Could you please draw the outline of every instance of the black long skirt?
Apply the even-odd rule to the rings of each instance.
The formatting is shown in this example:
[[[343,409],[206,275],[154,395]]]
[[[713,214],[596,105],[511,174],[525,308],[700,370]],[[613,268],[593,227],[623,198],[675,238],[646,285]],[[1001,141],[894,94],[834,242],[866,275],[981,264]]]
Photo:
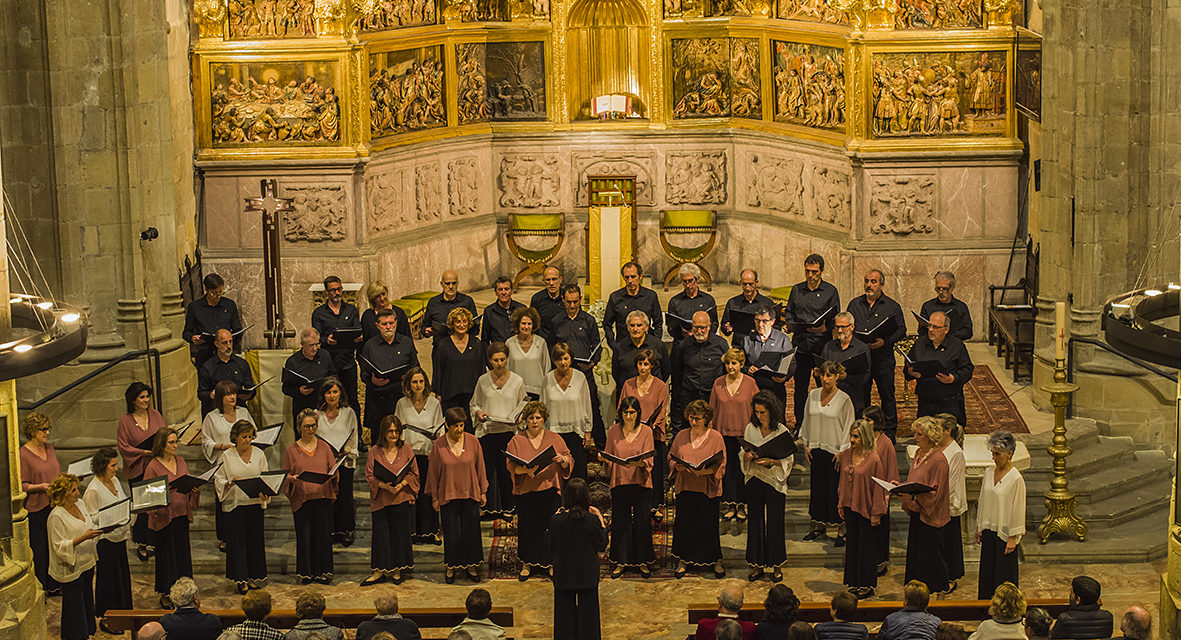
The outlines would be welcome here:
[[[186,515],[176,516],[165,528],[155,531],[156,548],[155,561],[155,591],[160,594],[168,594],[175,581],[182,576],[193,577],[189,530],[189,521]]]
[[[713,565],[722,559],[718,522],[719,518],[720,498],[709,498],[704,493],[693,491],[682,491],[676,495],[676,511],[673,528],[672,555],[688,565]]]
[[[834,466],[834,455],[822,449],[817,448],[811,450],[809,513],[813,525],[838,526],[841,522],[837,507],[838,497],[839,475]]]
[[[371,568],[390,575],[396,570],[408,570],[413,568],[414,561],[412,545],[412,534],[414,511],[414,505],[407,502],[387,506],[372,513],[371,564]]]
[[[452,408],[462,408],[469,417],[465,424],[465,432],[474,434],[474,422],[470,414],[470,403],[473,393],[461,393],[447,398],[441,399],[441,411],[445,413],[448,410]]]
[[[890,562],[890,548],[891,526],[889,507],[887,504],[887,512],[881,517],[878,525],[873,527],[873,539],[878,556],[876,561],[879,565]]]
[[[571,454],[572,462],[571,477],[587,478],[587,455],[585,447],[583,443],[583,435],[576,433],[559,433]]]
[[[226,558],[226,577],[240,586],[244,586],[250,581],[258,581],[267,577],[265,534],[263,521],[264,511],[261,505],[252,504],[238,507],[224,514],[224,520],[228,536]]]
[[[843,511],[846,527],[845,561],[843,583],[850,588],[877,588],[877,566],[880,555],[880,548],[875,537],[875,529],[868,519],[847,506]]]
[[[228,536],[226,530],[226,525],[224,515],[220,499],[214,494],[214,508],[215,538],[221,543],[226,542]]]
[[[951,516],[948,524],[941,528],[944,558],[948,569],[948,579],[954,581],[964,577],[965,573],[963,554],[963,547],[960,516]],[[992,599],[990,594],[988,599]]]
[[[651,564],[655,559],[651,526],[652,492],[640,484],[617,485],[611,489],[611,540],[609,555],[611,563],[622,566],[637,566]]]
[[[100,539],[97,543],[97,563],[95,571],[96,585],[94,595],[96,616],[102,617],[107,610],[129,610],[134,608],[132,598],[130,572],[125,541],[115,542]]]
[[[414,519],[413,542],[418,543],[436,543],[440,542],[439,533],[438,513],[434,508],[431,496],[426,492],[426,482],[420,482],[420,487],[414,509]],[[429,455],[416,455],[415,458],[420,479],[428,477]]]
[[[725,472],[722,481],[722,506],[729,510],[743,503],[744,485],[744,476],[740,468],[741,449],[739,442],[740,438],[735,436],[723,436],[727,459]]]
[[[95,572],[93,568],[84,572],[77,578],[61,585],[62,593],[61,618],[61,640],[87,640],[97,632],[96,623],[94,592],[94,578]]]
[[[745,491],[748,514],[746,560],[752,567],[765,568],[780,567],[786,563],[785,518],[786,496],[760,479],[752,477],[745,485]]]
[[[154,549],[154,532],[148,527],[148,516],[144,511],[135,516],[132,527],[131,534],[131,538],[134,543],[138,545],[144,545],[150,549]],[[133,478],[129,478],[129,482],[133,484],[143,480],[143,474]]]
[[[334,571],[334,564],[330,529],[332,525],[332,499],[320,498],[305,501],[298,511],[293,512],[296,540],[296,573],[301,579],[331,579]]]
[[[488,488],[483,512],[498,515],[509,515],[515,511],[515,500],[511,475],[505,463],[505,453],[508,443],[513,438],[513,433],[498,433],[486,435],[480,438],[488,484]]]
[[[984,600],[991,599],[997,586],[1007,581],[1019,587],[1019,576],[1018,557],[1020,549],[1019,545],[1012,553],[1004,554],[1006,540],[999,537],[994,530],[984,530],[981,534],[981,549],[980,554],[978,598]]]
[[[472,499],[455,499],[441,506],[440,517],[443,539],[445,567],[452,569],[464,569],[478,566],[484,559],[483,553],[478,502]]]
[[[547,568],[553,568],[545,537],[545,532],[551,518],[561,506],[561,498],[556,488],[516,495],[516,501],[518,518],[517,535],[518,540],[517,551],[519,560],[525,565]]]
[[[331,536],[337,542],[344,536],[353,534],[355,530],[355,513],[353,485],[355,473],[355,469],[342,465],[339,469],[339,482],[337,494],[332,506],[332,523]]]
[[[652,479],[652,492],[651,505],[653,509],[657,508],[664,505],[666,500],[666,483],[668,476],[667,445],[663,440],[657,439],[654,442],[655,456],[653,460]]]
[[[61,588],[60,584],[48,574],[49,560],[49,554],[47,524],[48,518],[53,508],[47,507],[38,511],[28,512],[29,541],[33,557],[34,572],[44,591],[55,591]]]
[[[918,580],[926,584],[930,592],[934,594],[946,592],[949,587],[946,562],[943,556],[943,549],[941,528],[933,527],[922,522],[918,513],[911,513],[907,547],[905,574],[904,582]]]

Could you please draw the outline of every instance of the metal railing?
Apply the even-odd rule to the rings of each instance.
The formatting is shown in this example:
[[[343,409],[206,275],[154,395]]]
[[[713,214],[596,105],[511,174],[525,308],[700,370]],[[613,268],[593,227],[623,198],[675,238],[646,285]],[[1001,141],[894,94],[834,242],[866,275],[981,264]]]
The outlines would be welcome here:
[[[1177,374],[1169,372],[1149,362],[1124,353],[1104,342],[1095,338],[1073,337],[1068,340],[1066,371],[1068,382],[1073,382],[1075,375],[1074,369],[1075,355],[1075,343],[1081,343],[1097,347],[1120,358],[1138,366],[1152,373],[1162,377],[1176,384],[1178,380]],[[1067,407],[1067,417],[1072,417],[1073,413],[1073,397]]]
[[[152,396],[155,400],[156,409],[163,414],[164,408],[162,397],[160,358],[160,354],[157,348],[127,352],[105,363],[100,367],[83,375],[61,387],[35,402],[18,404],[18,409],[22,411],[29,411],[34,410],[124,362],[147,356],[151,362],[149,363],[150,375],[154,375],[154,386]]]

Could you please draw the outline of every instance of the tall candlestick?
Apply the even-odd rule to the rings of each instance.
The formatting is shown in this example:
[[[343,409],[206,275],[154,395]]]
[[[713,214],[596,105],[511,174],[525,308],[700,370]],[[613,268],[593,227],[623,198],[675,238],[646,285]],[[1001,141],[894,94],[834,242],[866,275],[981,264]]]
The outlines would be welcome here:
[[[1056,302],[1055,307],[1055,344],[1056,348],[1055,353],[1056,360],[1065,360],[1066,356],[1066,306],[1065,302]]]

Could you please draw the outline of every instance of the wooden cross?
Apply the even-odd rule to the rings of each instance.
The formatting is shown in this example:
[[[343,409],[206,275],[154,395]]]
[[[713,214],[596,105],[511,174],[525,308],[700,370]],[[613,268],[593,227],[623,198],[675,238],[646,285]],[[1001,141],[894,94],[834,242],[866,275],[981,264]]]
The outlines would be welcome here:
[[[276,180],[263,178],[260,182],[261,197],[244,199],[246,204],[245,212],[256,212],[262,215],[264,272],[266,299],[266,316],[267,328],[263,335],[267,336],[269,349],[282,349],[284,339],[294,337],[294,330],[287,329],[284,320],[281,287],[281,271],[279,225],[279,214],[293,210],[292,198],[276,198]]]

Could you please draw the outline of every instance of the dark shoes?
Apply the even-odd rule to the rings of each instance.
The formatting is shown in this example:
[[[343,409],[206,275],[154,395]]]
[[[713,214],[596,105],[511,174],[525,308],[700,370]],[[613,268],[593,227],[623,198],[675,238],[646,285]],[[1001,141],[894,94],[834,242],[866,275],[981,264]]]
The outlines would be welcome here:
[[[847,541],[846,536],[842,535],[836,538],[834,545],[835,547],[840,548],[846,546]]]
[[[753,568],[749,573],[747,578],[749,582],[754,582],[762,578],[764,573],[763,569],[759,568]]]
[[[826,533],[822,530],[812,530],[802,539],[805,541],[811,541],[821,537]]]
[[[376,572],[361,582],[359,586],[371,586],[379,583],[383,581],[385,577],[383,573]]]

